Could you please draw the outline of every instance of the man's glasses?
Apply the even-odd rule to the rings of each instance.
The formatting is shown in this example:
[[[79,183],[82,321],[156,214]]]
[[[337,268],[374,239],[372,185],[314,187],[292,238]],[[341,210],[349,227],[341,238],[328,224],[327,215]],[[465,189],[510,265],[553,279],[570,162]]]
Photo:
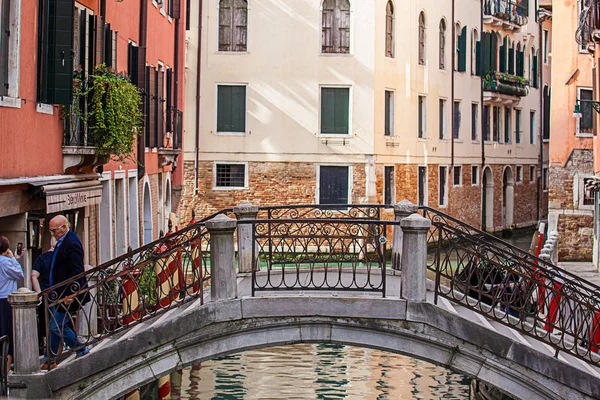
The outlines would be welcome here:
[[[65,226],[64,224],[56,228],[51,229],[53,228],[51,228],[48,230],[52,233],[54,233]]]

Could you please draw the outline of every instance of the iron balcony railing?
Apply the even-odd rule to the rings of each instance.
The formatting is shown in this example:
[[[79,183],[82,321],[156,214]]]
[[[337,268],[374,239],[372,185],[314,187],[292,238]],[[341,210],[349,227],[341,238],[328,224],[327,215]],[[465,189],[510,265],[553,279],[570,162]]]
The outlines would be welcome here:
[[[509,95],[523,97],[528,95],[529,91],[529,81],[526,79],[505,73],[491,72],[486,74],[482,82],[483,90]]]
[[[528,18],[528,11],[527,6],[523,6],[521,3],[517,4],[516,0],[484,0],[484,15],[492,16],[511,23],[521,26],[527,24]],[[523,3],[528,5],[528,1]]]
[[[575,36],[575,39],[582,49],[587,49],[589,44],[598,41],[599,39],[598,35],[595,35],[595,31],[600,29],[600,0],[581,0],[579,8],[578,25]]]

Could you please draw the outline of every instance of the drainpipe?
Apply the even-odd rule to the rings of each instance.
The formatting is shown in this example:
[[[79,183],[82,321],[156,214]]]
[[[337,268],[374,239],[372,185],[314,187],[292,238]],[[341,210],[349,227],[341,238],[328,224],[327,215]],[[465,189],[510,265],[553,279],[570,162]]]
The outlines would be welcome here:
[[[486,160],[485,157],[485,144],[483,134],[486,121],[484,119],[484,111],[485,109],[483,92],[482,77],[485,72],[480,69],[481,76],[480,77],[480,100],[481,114],[480,123],[481,127],[480,131],[481,151],[481,177],[480,182],[482,191],[481,194],[481,210],[480,216],[482,217],[481,226],[485,226],[486,222],[483,218],[483,210],[487,207],[483,202],[485,188],[483,184],[483,179]],[[484,4],[484,0],[481,0],[480,5],[480,49],[478,63],[480,63],[483,55],[483,47],[484,27],[483,22]]]
[[[140,17],[139,32],[139,49],[141,50],[140,54],[146,55],[147,37],[147,0],[140,0],[140,12],[139,19]],[[144,135],[139,136],[137,141],[138,165],[138,179],[142,179],[145,174],[145,139]],[[138,60],[138,66],[135,67],[139,69],[140,62],[145,63],[146,59],[142,61]],[[146,103],[149,99],[149,95],[146,93]],[[144,129],[148,129],[147,125]]]
[[[542,50],[543,38],[543,21],[545,21],[546,17],[539,17],[539,10],[535,10],[538,15],[539,34],[538,43],[538,50],[541,54],[538,58],[538,65],[542,64],[539,70],[539,82],[540,94],[539,92],[540,100],[540,113],[541,119],[540,128],[541,126],[540,135],[540,146],[539,167],[539,171],[537,175],[537,220],[539,221],[541,216],[542,188],[542,180],[544,160],[544,141],[543,134],[545,127],[545,112],[543,90],[544,92],[543,70],[544,66],[543,59],[544,54]],[[540,57],[542,61],[540,64]]]
[[[172,109],[172,105],[168,105],[171,109],[171,128],[173,128],[174,124],[177,113],[173,111],[179,110],[179,100],[178,96],[179,92],[179,56],[180,34],[180,15],[178,15],[177,18],[174,18],[174,62],[173,66],[174,72],[173,92],[174,96],[175,110]],[[182,147],[183,135],[182,137],[177,139],[181,140],[181,142],[177,144]],[[177,168],[177,163],[174,163],[173,168],[173,173]],[[177,132],[172,132],[173,136],[175,136]],[[181,5],[180,7],[179,14],[181,14]],[[176,138],[171,138],[173,140]]]
[[[194,194],[197,195],[198,193],[199,165],[199,153],[200,119],[201,77],[201,52],[202,34],[203,0],[198,0],[199,7],[198,34],[197,59],[196,91],[195,118],[195,127],[196,131],[195,138],[195,160],[194,183]]]
[[[450,133],[451,137],[451,164],[450,168],[453,175],[454,157],[454,113],[455,79],[455,62],[456,44],[455,37],[456,39],[455,12],[455,0],[452,0],[451,6],[452,6],[451,14],[452,26],[452,54],[451,61],[452,59],[451,72],[451,100],[449,105],[451,112],[451,131]]]

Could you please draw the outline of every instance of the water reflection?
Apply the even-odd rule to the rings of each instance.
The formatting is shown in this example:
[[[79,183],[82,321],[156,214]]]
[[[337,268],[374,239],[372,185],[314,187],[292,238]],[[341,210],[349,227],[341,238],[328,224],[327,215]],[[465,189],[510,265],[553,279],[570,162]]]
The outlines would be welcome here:
[[[365,348],[324,344],[298,344],[245,352],[217,359],[187,368],[180,372],[181,383],[172,382],[171,399],[210,399],[214,400],[245,399],[433,399],[469,399],[469,379],[428,363],[399,355]]]

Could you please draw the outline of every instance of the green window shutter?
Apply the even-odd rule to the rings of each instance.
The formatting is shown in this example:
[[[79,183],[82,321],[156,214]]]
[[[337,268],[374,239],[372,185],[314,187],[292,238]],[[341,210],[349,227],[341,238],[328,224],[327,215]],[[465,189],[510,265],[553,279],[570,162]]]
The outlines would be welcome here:
[[[461,33],[459,37],[459,41],[458,46],[459,50],[458,71],[461,72],[466,72],[466,66],[467,44],[466,46],[467,40],[467,27],[465,26],[461,29]]]
[[[487,74],[490,70],[491,66],[491,34],[485,32],[483,33],[482,52],[481,50],[482,65],[481,72],[482,76]]]
[[[231,104],[231,98],[232,86],[218,86],[217,113],[217,132],[230,132],[232,124],[231,123],[232,117],[231,113],[232,109]]]
[[[349,89],[345,88],[322,88],[321,97],[321,133],[345,134],[349,134]]]
[[[475,57],[476,75],[478,76],[482,76],[482,70],[481,59],[482,61],[481,52],[481,43],[480,41],[476,41],[475,48]]]
[[[45,101],[52,104],[58,104],[67,105],[71,103],[72,99],[73,69],[73,57],[72,53],[73,43],[73,30],[74,6],[72,0],[50,0],[48,14],[48,37],[46,66],[46,97]]]
[[[503,42],[502,46],[500,46],[499,67],[499,72],[503,72],[502,73],[506,72],[506,54],[508,45],[507,41],[507,37]]]
[[[490,33],[490,54],[489,52],[490,58],[490,63],[489,68],[487,72],[496,71],[497,59],[497,51],[496,51],[498,44],[497,38],[496,34],[492,33]]]
[[[232,86],[232,113],[231,111],[232,118],[232,132],[246,132],[246,127],[245,123],[246,121],[246,86]]]
[[[518,76],[523,77],[524,75],[524,52],[522,51],[517,51],[517,71],[516,71]]]
[[[508,73],[512,75],[514,75],[515,71],[515,51],[514,47],[513,47],[509,49],[508,54]]]
[[[538,56],[534,54],[532,64],[532,81],[531,83],[534,88],[538,88]]]

